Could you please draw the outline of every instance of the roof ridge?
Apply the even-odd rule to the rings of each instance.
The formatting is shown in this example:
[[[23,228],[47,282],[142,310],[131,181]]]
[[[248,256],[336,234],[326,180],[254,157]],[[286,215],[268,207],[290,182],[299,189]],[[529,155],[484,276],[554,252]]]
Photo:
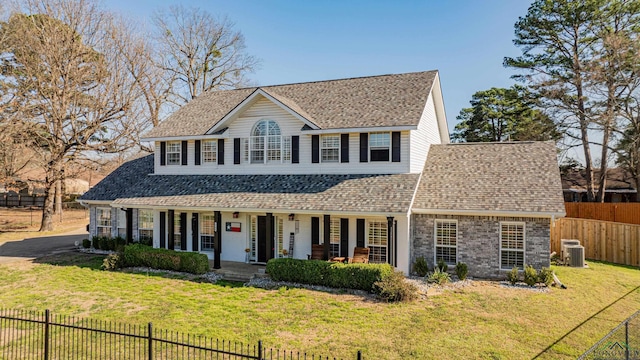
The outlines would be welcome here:
[[[504,144],[509,145],[517,145],[526,144],[545,143],[551,141],[549,140],[536,141],[534,140],[529,140],[525,141],[515,141],[493,142],[465,142],[442,144],[436,144],[439,145],[493,145],[500,145]]]

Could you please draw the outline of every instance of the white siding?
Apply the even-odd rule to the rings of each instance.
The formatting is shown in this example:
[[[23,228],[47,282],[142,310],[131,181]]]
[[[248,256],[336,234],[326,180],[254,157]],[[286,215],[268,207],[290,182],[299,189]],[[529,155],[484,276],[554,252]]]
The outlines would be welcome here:
[[[419,173],[423,170],[428,153],[431,144],[440,144],[441,142],[434,102],[433,95],[431,94],[428,99],[419,124],[418,129],[411,132],[410,141],[410,173]]]

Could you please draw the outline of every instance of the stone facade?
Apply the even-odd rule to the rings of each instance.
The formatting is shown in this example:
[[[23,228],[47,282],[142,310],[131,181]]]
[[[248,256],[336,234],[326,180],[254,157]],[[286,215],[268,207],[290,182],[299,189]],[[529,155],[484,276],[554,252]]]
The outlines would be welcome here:
[[[550,266],[550,218],[531,218],[480,216],[466,216],[415,214],[412,217],[412,229],[411,260],[412,264],[417,257],[424,256],[430,268],[434,268],[435,248],[434,242],[435,236],[435,220],[453,219],[457,221],[457,261],[467,263],[469,270],[469,275],[474,277],[492,279],[504,278],[507,270],[500,268],[500,222],[519,222],[525,224],[525,252],[524,261],[526,265],[531,265],[537,269]]]

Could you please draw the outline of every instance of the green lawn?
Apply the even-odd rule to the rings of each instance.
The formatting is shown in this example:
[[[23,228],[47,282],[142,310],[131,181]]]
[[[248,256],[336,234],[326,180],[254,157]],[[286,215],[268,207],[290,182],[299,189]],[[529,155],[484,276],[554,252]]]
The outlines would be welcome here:
[[[540,359],[575,358],[640,307],[640,270],[590,261],[588,269],[556,267],[555,272],[569,288],[565,290],[553,288],[550,293],[539,293],[526,290],[501,288],[497,283],[476,282],[471,286],[407,304],[388,304],[353,295],[328,293],[299,289],[264,290],[223,284],[218,285],[154,276],[97,270],[102,257],[83,255],[68,256],[35,263],[15,263],[0,267],[0,307],[40,310],[48,308],[54,313],[137,324],[153,322],[155,327],[243,342],[263,341],[265,346],[309,352],[343,358],[354,358],[359,348],[366,359],[384,359],[435,358]]]

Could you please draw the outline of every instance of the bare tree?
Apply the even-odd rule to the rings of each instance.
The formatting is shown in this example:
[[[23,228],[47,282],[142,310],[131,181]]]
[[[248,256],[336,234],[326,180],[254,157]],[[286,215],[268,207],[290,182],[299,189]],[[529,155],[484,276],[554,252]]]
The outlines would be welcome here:
[[[131,134],[138,125],[131,113],[139,93],[135,81],[128,71],[121,55],[120,33],[114,23],[113,15],[99,8],[93,0],[28,0],[22,2],[19,10],[25,13],[14,12],[0,29],[7,45],[0,56],[5,83],[12,87],[15,94],[19,95],[26,106],[19,111],[24,121],[31,124],[30,136],[34,139],[39,160],[46,174],[45,183],[45,201],[40,231],[53,229],[53,202],[56,186],[63,180],[66,164],[107,152],[118,152],[133,145]]]
[[[233,30],[234,24],[226,18],[218,19],[207,12],[196,8],[185,8],[181,6],[171,6],[168,12],[159,12],[155,14],[153,21],[156,27],[156,40],[158,44],[158,54],[161,54],[160,67],[169,74],[168,78],[174,79],[172,95],[176,104],[181,105],[190,101],[205,91],[215,89],[227,89],[243,86],[248,82],[246,75],[254,71],[259,64],[259,60],[245,52],[245,41],[241,32]]]

